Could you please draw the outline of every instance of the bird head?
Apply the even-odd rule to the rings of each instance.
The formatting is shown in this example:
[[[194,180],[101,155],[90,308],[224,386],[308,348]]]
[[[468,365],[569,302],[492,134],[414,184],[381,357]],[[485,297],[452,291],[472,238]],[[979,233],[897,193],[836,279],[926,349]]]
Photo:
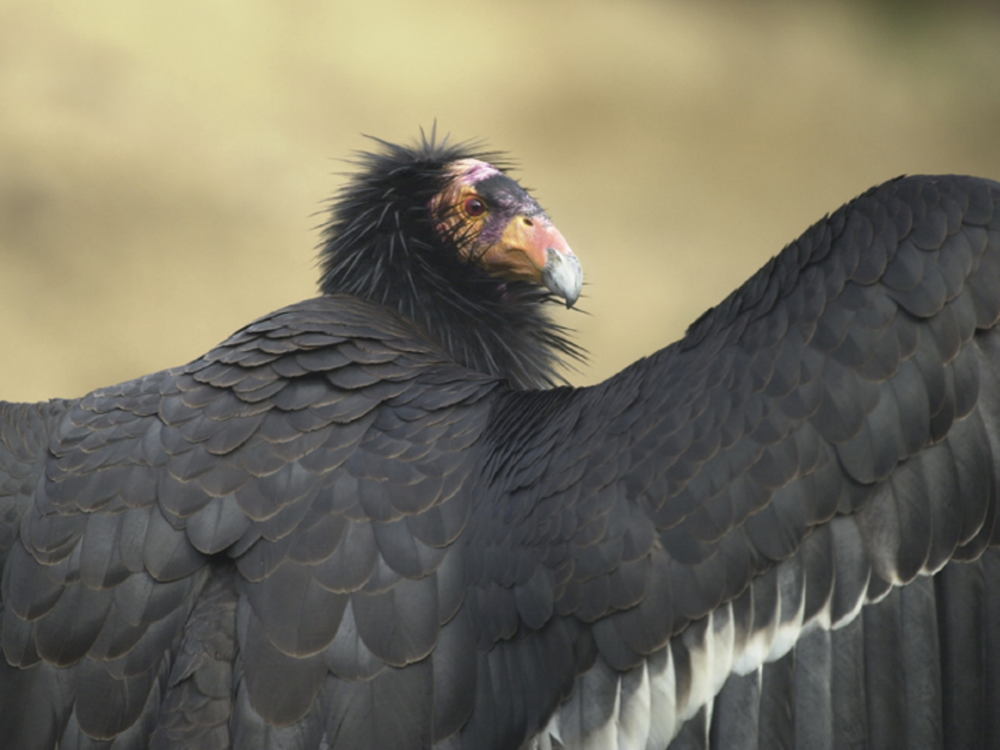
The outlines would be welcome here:
[[[533,197],[505,172],[501,156],[479,151],[474,145],[436,142],[433,136],[409,148],[375,139],[378,148],[355,157],[355,170],[334,200],[321,251],[321,290],[326,294],[351,294],[385,306],[421,327],[460,363],[507,379],[519,387],[541,387],[563,381],[556,371],[562,355],[582,360],[582,352],[547,315],[547,303],[562,301],[570,308],[580,296],[583,270],[565,239]]]
[[[466,158],[450,162],[445,171],[452,176],[444,188],[431,201],[431,212],[438,220],[436,228],[444,241],[452,240],[464,258],[476,264],[494,278],[542,284],[572,307],[579,297],[582,285],[582,266],[562,235],[533,197],[516,182],[490,163],[474,158]]]
[[[571,307],[580,295],[583,276],[579,260],[536,200],[500,167],[490,163],[498,154],[476,154],[469,145],[435,144],[433,139],[412,148],[379,141],[380,150],[360,154],[354,163],[359,168],[334,201],[321,255],[323,291],[358,294],[385,302],[397,297],[392,278],[415,282],[417,271],[421,282],[435,288],[442,279],[453,292],[462,282],[483,296],[508,289],[504,282],[522,282],[543,287]]]

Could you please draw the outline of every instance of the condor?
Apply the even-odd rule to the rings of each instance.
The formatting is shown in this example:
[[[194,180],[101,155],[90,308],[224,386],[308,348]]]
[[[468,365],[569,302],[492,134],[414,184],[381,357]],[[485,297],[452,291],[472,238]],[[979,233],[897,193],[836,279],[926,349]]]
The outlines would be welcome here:
[[[562,386],[557,365],[581,352],[546,314],[552,303],[574,304],[582,288],[581,266],[550,218],[493,156],[431,140],[410,148],[378,143],[334,202],[321,253],[321,296],[264,316],[192,363],[68,400],[0,405],[0,638],[0,744],[13,748],[373,749],[986,747],[1000,744],[1000,558],[995,548],[1000,437],[1000,183],[966,177],[906,177],[875,187],[811,228],[676,342],[593,388]]]

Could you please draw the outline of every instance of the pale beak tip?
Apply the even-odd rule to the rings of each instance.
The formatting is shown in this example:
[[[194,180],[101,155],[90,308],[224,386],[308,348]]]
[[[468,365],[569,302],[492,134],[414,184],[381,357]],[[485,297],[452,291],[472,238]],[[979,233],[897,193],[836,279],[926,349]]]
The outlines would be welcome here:
[[[565,300],[567,308],[571,308],[579,298],[582,288],[583,276],[582,267],[577,257],[572,252],[560,251],[550,247],[546,251],[546,263],[543,273],[543,282],[548,289]]]

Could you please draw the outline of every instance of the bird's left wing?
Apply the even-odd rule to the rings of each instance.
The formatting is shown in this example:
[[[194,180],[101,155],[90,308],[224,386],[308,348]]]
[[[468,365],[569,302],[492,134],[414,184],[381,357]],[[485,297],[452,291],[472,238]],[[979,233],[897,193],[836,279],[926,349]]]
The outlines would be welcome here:
[[[400,747],[422,747],[455,730],[469,714],[457,652],[468,632],[457,625],[441,634],[465,598],[464,569],[455,542],[467,525],[473,498],[466,485],[476,463],[472,449],[485,426],[496,381],[452,364],[414,329],[376,306],[333,295],[292,306],[254,323],[193,364],[98,391],[76,402],[3,406],[0,499],[3,557],[0,737],[18,748],[70,747],[107,739],[116,747]]]

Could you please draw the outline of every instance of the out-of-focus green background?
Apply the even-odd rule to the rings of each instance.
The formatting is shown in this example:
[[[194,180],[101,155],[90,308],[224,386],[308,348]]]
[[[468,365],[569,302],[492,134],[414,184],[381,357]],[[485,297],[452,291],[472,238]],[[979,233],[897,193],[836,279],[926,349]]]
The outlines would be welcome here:
[[[480,137],[514,155],[522,182],[533,189],[584,262],[587,284],[581,313],[562,313],[592,357],[572,382],[593,383],[681,335],[685,327],[817,219],[871,185],[902,173],[961,172],[1000,177],[1000,14],[991,3],[860,2],[587,1],[508,0],[504,3],[286,0],[174,0],[169,2],[0,0],[0,397],[17,401],[80,395],[96,387],[190,360],[254,317],[314,293],[317,212],[341,182],[342,158],[366,145],[362,132],[405,142],[433,123],[460,139]]]

